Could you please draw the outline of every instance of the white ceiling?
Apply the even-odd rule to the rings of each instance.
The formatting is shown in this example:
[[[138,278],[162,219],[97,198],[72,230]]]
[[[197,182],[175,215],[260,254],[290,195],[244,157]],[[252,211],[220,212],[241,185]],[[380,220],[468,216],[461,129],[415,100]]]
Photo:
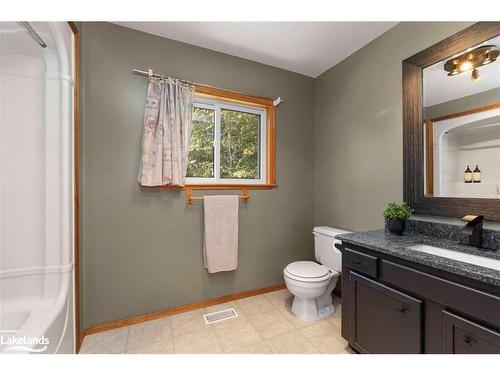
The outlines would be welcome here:
[[[466,72],[453,76],[448,76],[444,68],[445,62],[449,59],[446,59],[429,67],[424,69],[423,74],[424,106],[426,107],[438,104],[500,87],[500,59],[488,65],[478,68],[481,79],[475,82],[471,81],[471,71]],[[480,44],[481,45],[491,44],[500,47],[500,36]],[[478,46],[468,49],[470,50]]]
[[[156,35],[236,56],[303,74],[314,78],[329,69],[397,24],[396,22],[114,22],[117,24]]]

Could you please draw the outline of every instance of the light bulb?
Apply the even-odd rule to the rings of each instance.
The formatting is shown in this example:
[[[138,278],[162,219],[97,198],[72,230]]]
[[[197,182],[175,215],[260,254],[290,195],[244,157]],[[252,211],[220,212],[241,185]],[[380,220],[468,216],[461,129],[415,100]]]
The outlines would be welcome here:
[[[468,61],[464,61],[461,65],[460,63],[459,70],[462,72],[469,70],[473,68],[473,66],[472,62]]]

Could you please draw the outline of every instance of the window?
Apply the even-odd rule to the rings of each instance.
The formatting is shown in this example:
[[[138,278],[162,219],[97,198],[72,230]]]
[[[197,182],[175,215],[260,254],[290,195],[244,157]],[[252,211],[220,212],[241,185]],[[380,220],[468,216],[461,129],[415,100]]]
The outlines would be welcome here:
[[[274,177],[274,115],[274,108],[271,99],[256,98],[227,92],[221,90],[203,87],[201,92],[198,86],[193,112],[193,122],[186,182],[186,186],[201,185],[216,185],[220,186],[233,185],[243,186],[260,185],[270,187],[275,184]],[[217,95],[207,92],[217,90]]]

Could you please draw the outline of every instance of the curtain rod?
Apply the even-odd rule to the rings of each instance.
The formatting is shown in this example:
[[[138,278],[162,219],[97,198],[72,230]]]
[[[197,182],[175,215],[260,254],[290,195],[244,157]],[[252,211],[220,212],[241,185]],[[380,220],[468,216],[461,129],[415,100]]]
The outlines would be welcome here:
[[[161,74],[155,73],[152,69],[148,69],[148,71],[138,70],[140,69],[132,69],[132,70],[134,74],[146,76],[150,77],[169,78],[173,78],[185,83],[195,85],[207,86],[203,84],[202,84],[173,77]],[[275,99],[273,99],[273,103],[275,107],[282,103],[284,101],[279,97]],[[222,90],[227,90],[222,88],[217,87],[213,87]],[[244,93],[239,93],[242,94]]]

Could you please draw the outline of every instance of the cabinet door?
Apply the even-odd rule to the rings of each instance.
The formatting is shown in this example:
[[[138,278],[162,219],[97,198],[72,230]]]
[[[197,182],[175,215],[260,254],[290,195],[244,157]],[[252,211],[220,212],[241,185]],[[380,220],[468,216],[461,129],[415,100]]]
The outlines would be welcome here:
[[[388,354],[409,353],[422,353],[422,301],[407,295],[356,273],[350,270],[349,277],[350,325],[349,344],[362,353]]]
[[[443,311],[443,353],[452,354],[500,354],[500,333],[492,330],[447,311]]]

